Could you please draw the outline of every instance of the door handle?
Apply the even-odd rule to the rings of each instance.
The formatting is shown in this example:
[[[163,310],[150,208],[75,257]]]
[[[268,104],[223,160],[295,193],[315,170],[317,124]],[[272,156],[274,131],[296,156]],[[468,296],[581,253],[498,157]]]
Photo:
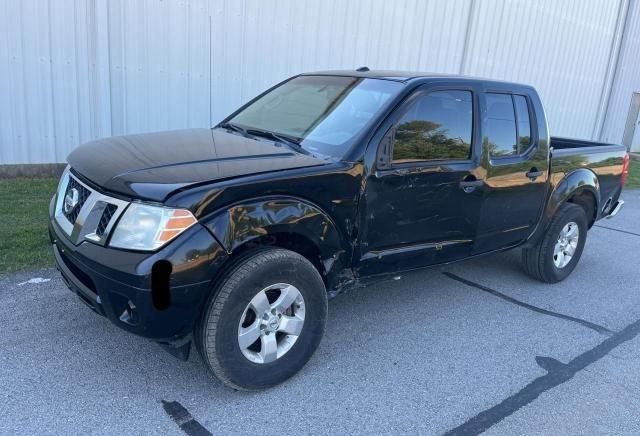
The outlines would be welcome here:
[[[540,171],[535,167],[526,173],[526,175],[531,181],[535,181],[537,177],[541,176],[543,173],[543,171]]]
[[[459,183],[459,187],[466,193],[472,193],[477,188],[483,186],[484,182],[484,180],[471,180],[467,181],[462,181]]]

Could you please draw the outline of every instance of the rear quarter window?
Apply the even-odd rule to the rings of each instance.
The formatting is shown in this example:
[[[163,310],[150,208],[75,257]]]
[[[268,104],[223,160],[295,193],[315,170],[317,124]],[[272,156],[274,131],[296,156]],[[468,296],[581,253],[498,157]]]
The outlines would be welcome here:
[[[513,95],[514,104],[516,111],[518,131],[518,150],[519,154],[523,154],[529,149],[532,144],[531,133],[531,126],[529,114],[529,106],[526,97],[519,95]]]

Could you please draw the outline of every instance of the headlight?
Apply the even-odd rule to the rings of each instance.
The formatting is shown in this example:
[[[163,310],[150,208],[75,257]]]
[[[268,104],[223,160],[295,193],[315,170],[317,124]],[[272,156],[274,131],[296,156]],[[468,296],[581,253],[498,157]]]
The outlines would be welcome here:
[[[197,222],[196,218],[188,210],[167,208],[136,203],[132,203],[120,219],[113,234],[109,245],[114,247],[147,251],[151,251],[159,248],[173,239]]]

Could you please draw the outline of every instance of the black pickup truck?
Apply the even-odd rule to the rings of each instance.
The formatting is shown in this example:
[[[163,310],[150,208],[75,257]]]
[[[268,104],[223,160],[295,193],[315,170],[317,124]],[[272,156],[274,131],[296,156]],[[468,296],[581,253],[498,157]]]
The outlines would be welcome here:
[[[73,151],[50,207],[50,234],[57,265],[69,287],[91,308],[125,330],[152,339],[186,361],[192,341],[213,373],[226,385],[239,389],[259,389],[280,383],[300,370],[316,349],[324,332],[329,298],[349,288],[396,276],[407,271],[448,263],[521,246],[524,272],[550,284],[566,278],[579,262],[589,228],[600,218],[616,215],[623,203],[619,198],[630,163],[624,146],[550,137],[539,95],[531,86],[457,76],[364,70],[305,73],[284,81],[247,103],[212,129],[195,129],[107,138],[82,145]]]

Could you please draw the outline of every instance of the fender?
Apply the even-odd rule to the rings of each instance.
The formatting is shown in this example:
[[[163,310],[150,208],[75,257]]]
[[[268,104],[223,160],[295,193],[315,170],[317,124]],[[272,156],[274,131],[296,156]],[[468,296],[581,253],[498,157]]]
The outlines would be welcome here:
[[[276,234],[296,234],[311,242],[318,251],[320,264],[324,270],[320,273],[326,276],[328,289],[333,287],[348,262],[351,253],[349,247],[343,247],[340,241],[345,241],[331,217],[318,206],[299,198],[286,196],[279,196],[247,200],[215,212],[202,222],[230,255],[239,247],[253,240]]]
[[[539,241],[547,231],[553,217],[561,206],[576,193],[584,191],[588,191],[592,194],[594,199],[595,213],[594,217],[589,217],[591,222],[597,218],[600,207],[600,188],[597,176],[592,170],[585,168],[581,168],[573,171],[566,175],[557,183],[553,186],[545,209],[539,224],[528,241],[526,245],[532,245]]]

